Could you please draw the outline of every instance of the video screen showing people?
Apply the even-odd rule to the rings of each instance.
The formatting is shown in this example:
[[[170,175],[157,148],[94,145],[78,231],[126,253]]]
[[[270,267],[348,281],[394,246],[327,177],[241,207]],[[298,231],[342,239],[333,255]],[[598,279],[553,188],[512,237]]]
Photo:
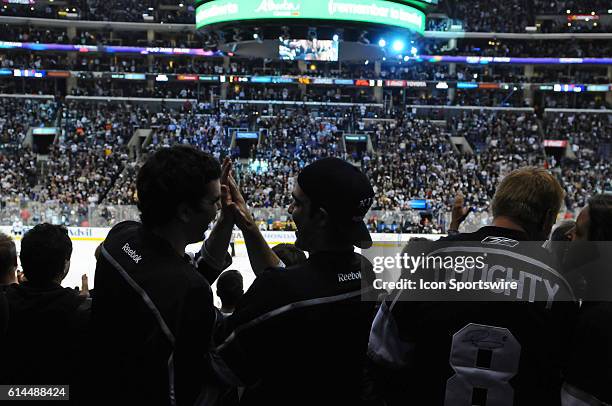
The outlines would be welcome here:
[[[338,41],[312,39],[314,40],[286,40],[282,41],[279,47],[279,54],[281,59],[286,60],[328,61],[338,61]]]

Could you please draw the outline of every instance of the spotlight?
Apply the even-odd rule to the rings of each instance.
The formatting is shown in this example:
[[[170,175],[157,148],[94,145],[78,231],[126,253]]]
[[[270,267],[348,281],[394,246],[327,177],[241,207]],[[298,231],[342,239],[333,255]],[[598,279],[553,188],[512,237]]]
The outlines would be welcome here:
[[[403,60],[405,61],[403,62],[408,62],[410,58],[409,56],[404,56]]]
[[[336,42],[342,41],[344,37],[344,29],[340,28],[338,29],[336,29],[334,34],[332,38]]]
[[[381,48],[386,46],[386,42],[385,39],[381,38],[378,42],[378,44]]]
[[[253,37],[258,43],[262,43],[264,39],[262,31],[260,28],[255,28],[254,31]]]
[[[418,49],[416,47],[412,47],[410,52],[412,52],[410,53],[414,56],[418,55]]]
[[[399,40],[395,40],[393,44],[393,50],[397,52],[402,51],[404,47],[404,45],[403,41]]]

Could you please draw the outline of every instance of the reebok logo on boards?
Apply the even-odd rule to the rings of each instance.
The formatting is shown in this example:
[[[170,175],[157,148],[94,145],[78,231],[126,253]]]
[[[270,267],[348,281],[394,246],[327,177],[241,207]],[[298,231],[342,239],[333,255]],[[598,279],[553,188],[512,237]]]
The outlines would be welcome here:
[[[141,256],[137,254],[135,250],[131,249],[128,243],[126,243],[122,248],[122,249],[137,265],[142,258]]]

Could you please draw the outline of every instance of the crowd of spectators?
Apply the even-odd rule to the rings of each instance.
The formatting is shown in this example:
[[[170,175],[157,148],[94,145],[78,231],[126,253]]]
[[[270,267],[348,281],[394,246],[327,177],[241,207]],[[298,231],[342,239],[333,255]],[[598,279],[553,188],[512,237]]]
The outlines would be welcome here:
[[[430,10],[427,20],[427,30],[438,31],[449,31],[461,26],[461,30],[481,32],[524,32],[527,26],[538,27],[541,32],[609,32],[610,27],[596,21],[568,23],[563,18],[569,9],[571,14],[609,14],[610,3],[605,0],[587,2],[571,0],[510,0],[498,5],[480,0],[469,0],[465,1],[444,1]],[[52,18],[106,21],[145,22],[195,24],[195,10],[193,4],[188,2],[163,4],[163,1],[152,0],[140,2],[134,2],[127,0],[71,0],[60,4],[4,4],[0,9],[0,15],[36,18]],[[45,32],[31,36],[36,40],[51,38],[63,42],[71,42],[61,33]],[[87,34],[76,39],[77,43],[94,44],[104,38],[104,34]],[[557,20],[539,20],[537,16],[551,16],[558,16]]]
[[[587,14],[593,11],[599,14],[607,13],[610,8],[610,2],[607,0],[591,0],[587,2],[574,0],[533,0],[535,9],[538,13],[553,14],[566,14],[567,10],[569,10],[574,14]]]
[[[0,195],[4,203],[10,199],[18,201],[25,199],[35,198],[34,186],[36,185],[37,175],[36,157],[31,148],[24,146],[29,127],[36,127],[48,125],[52,125],[56,117],[57,111],[57,105],[54,101],[46,100],[7,98],[0,98],[0,173],[2,174],[0,182]]]
[[[569,210],[575,210],[584,205],[592,193],[603,193],[612,189],[612,173],[609,162],[612,157],[612,122],[609,114],[548,113],[545,117],[548,139],[567,140],[573,156],[567,157],[559,151],[555,154],[551,154],[548,161],[551,168],[559,173],[563,180],[563,184],[566,192],[566,204]]]
[[[0,9],[0,15],[36,18],[45,18],[74,19],[96,21],[150,22],[156,22],[194,24],[195,18],[193,3],[173,3],[169,9],[161,9],[161,1],[151,0],[136,2],[125,0],[70,0],[61,4],[48,3],[42,4],[5,4]]]
[[[146,122],[148,112],[142,109],[122,104],[117,105],[97,103],[68,103],[63,110],[61,120],[61,132],[57,144],[52,147],[47,160],[43,166],[39,195],[39,200],[84,206],[99,203],[104,197],[122,171],[128,161],[127,144],[136,129]]]
[[[2,192],[16,200],[28,200],[63,205],[81,220],[87,219],[88,210],[97,205],[132,205],[136,202],[134,176],[145,157],[159,148],[180,144],[194,145],[220,159],[227,155],[237,158],[244,155],[232,142],[233,129],[262,131],[261,144],[248,153],[249,161],[235,168],[245,194],[256,208],[280,209],[287,207],[294,176],[304,166],[320,157],[335,156],[351,160],[370,176],[377,194],[372,209],[378,212],[409,211],[413,199],[427,199],[435,219],[427,218],[427,230],[442,231],[445,216],[434,216],[447,211],[452,199],[459,190],[476,213],[485,212],[498,180],[514,168],[527,165],[548,166],[555,170],[567,191],[566,204],[570,212],[582,206],[588,197],[587,191],[604,191],[612,188],[608,161],[612,152],[610,115],[549,116],[541,122],[533,113],[477,111],[447,115],[437,122],[405,111],[366,106],[349,108],[334,107],[316,108],[278,106],[270,111],[238,104],[211,105],[186,103],[178,108],[164,107],[154,110],[134,105],[72,102],[63,105],[58,143],[51,147],[47,160],[37,165],[36,157],[22,145],[29,126],[37,126],[54,120],[57,106],[51,102],[14,99],[2,99],[3,120],[0,124],[3,175]],[[404,216],[402,222],[391,223],[377,217],[372,217],[371,228],[387,230],[422,230],[424,218]],[[543,139],[567,139],[574,155],[561,157],[543,149]],[[372,148],[351,149],[341,137],[346,133],[368,133]],[[152,129],[151,134],[139,148],[140,158],[128,149],[128,142],[138,128]],[[452,144],[450,136],[466,138],[473,151]],[[418,177],[405,178],[402,173],[418,173]]]

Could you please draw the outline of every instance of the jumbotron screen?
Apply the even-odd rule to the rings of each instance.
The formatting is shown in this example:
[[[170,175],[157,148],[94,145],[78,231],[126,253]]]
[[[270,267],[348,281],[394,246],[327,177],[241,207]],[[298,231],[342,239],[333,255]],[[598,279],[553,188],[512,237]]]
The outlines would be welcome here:
[[[422,34],[425,29],[425,13],[417,8],[405,4],[381,0],[215,0],[204,3],[197,7],[196,14],[196,25],[198,29],[214,24],[236,21],[253,20],[288,19],[323,20],[331,20],[350,21],[395,26],[407,29]]]
[[[279,55],[280,59],[285,60],[325,61],[338,61],[338,41],[328,40],[320,40],[314,39],[312,40],[283,40],[279,46]]]

